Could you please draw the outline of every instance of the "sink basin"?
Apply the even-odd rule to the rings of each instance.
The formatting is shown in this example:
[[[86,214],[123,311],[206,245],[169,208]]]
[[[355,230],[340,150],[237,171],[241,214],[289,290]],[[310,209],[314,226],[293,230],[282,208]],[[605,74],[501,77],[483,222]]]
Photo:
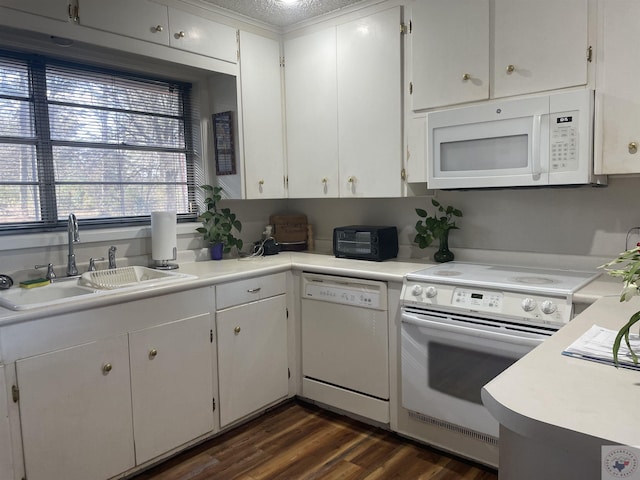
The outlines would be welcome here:
[[[117,268],[83,273],[80,279],[80,284],[93,288],[103,290],[109,290],[140,287],[149,287],[170,282],[181,281],[196,278],[195,276],[172,271],[154,269],[146,267],[135,266]]]
[[[66,282],[54,283],[45,286],[26,289],[17,286],[0,292],[0,305],[11,310],[23,310],[37,308],[66,302],[73,298],[94,294],[97,290],[79,285],[77,281],[64,281]]]
[[[0,306],[13,310],[24,310],[44,307],[67,302],[89,295],[108,295],[108,294],[154,287],[180,281],[197,278],[192,275],[137,266],[133,266],[83,273],[79,279],[61,279],[45,286],[27,289],[18,287],[14,287],[0,292]]]

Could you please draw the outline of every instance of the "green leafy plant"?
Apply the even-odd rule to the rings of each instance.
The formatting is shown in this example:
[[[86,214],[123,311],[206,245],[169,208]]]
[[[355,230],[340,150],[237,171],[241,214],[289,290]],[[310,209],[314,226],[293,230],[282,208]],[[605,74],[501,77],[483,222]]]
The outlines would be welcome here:
[[[634,248],[623,252],[614,260],[600,267],[605,269],[609,275],[623,278],[623,288],[620,297],[620,302],[628,301],[634,296],[640,294],[640,286],[637,284],[640,279],[640,244]],[[617,368],[619,365],[618,355],[623,337],[628,348],[634,364],[638,365],[638,359],[637,355],[631,348],[629,337],[631,327],[640,321],[640,310],[631,316],[629,320],[618,332],[614,341],[613,350],[614,363]],[[610,268],[616,266],[622,268]]]
[[[419,248],[425,248],[431,245],[434,239],[441,239],[449,230],[458,229],[455,223],[454,217],[463,217],[462,211],[450,206],[443,207],[437,200],[433,199],[430,201],[435,208],[436,206],[437,212],[431,217],[426,210],[419,208],[414,209],[420,218],[416,223],[415,228],[417,233],[413,241],[418,244]]]
[[[218,203],[222,198],[221,193],[223,189],[220,187],[214,187],[210,185],[202,185],[200,188],[204,190],[208,196],[203,200],[207,210],[198,217],[202,222],[203,226],[196,229],[197,232],[203,234],[204,240],[211,245],[222,243],[224,246],[223,253],[229,253],[234,246],[240,251],[243,246],[243,241],[234,235],[234,230],[241,233],[242,225],[233,212],[228,208],[219,208]]]

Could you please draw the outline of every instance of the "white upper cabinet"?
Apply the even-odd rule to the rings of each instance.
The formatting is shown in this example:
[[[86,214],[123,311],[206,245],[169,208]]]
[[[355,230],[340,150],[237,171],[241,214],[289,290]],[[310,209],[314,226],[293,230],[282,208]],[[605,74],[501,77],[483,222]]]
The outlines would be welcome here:
[[[237,32],[235,28],[214,22],[205,18],[201,17],[169,7],[169,43],[172,47],[223,60],[232,63],[237,63]]]
[[[84,26],[155,43],[166,45],[179,49],[233,63],[237,63],[237,38],[236,29],[198,16],[147,0],[110,0],[108,4],[101,0],[79,0],[79,23]]]
[[[252,199],[263,198],[286,198],[284,175],[284,150],[281,83],[280,46],[278,41],[246,32],[240,32],[241,59],[240,64],[240,75],[242,106],[242,120],[246,198]]]
[[[105,31],[165,45],[169,45],[169,35],[168,12],[167,7],[147,0],[110,0],[107,6],[103,0],[79,0],[79,23],[84,26]]]
[[[495,0],[494,59],[493,69],[494,83],[494,97],[502,97],[587,84],[588,14],[588,0]]]
[[[597,174],[617,174],[640,173],[640,90],[637,85],[640,74],[640,65],[635,61],[640,40],[640,31],[638,27],[638,17],[640,13],[640,3],[636,0],[603,0],[600,4],[599,16],[601,37],[599,43],[596,100],[596,112],[597,130],[595,152],[595,169]]]
[[[338,96],[340,195],[344,197],[388,197],[401,196],[402,132],[402,111],[400,7],[396,7],[337,26],[337,74]]]
[[[401,60],[400,7],[395,7],[346,23],[285,41],[285,73],[287,116],[288,172],[289,198],[353,197],[386,197],[401,196],[402,144],[401,119]]]
[[[63,21],[70,21],[73,13],[73,6],[71,6],[72,0],[0,0],[0,6],[22,11],[45,17]]]
[[[588,0],[415,0],[411,5],[410,62],[411,108],[416,111],[474,101],[540,92],[587,84],[587,54],[589,45],[588,30]]]
[[[286,40],[284,44],[285,56],[286,111],[287,127],[287,156],[288,192],[290,198],[318,198],[339,196],[338,159],[338,123],[336,69],[336,28],[329,28],[314,33]]]
[[[418,110],[489,98],[489,0],[418,0],[411,3],[411,31],[410,38],[412,54],[411,62],[412,78],[412,108]]]

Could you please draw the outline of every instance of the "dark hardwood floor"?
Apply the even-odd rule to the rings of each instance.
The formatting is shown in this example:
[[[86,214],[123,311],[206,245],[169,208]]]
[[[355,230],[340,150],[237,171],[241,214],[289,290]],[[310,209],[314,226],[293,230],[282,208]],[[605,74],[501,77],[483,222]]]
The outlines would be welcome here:
[[[393,479],[472,480],[497,480],[497,473],[490,469],[456,458],[385,431],[298,401],[291,401],[248,423],[193,448],[159,465],[136,476],[131,480],[306,480],[329,479],[362,480]]]

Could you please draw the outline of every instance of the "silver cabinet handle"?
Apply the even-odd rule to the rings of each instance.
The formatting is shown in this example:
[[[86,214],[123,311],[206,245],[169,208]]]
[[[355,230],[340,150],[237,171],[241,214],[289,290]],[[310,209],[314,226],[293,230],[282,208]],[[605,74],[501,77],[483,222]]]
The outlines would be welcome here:
[[[103,374],[105,375],[109,374],[112,370],[112,368],[113,368],[111,363],[105,363],[102,368]]]
[[[158,25],[152,29],[156,32],[161,32],[163,31],[163,27],[162,25]]]
[[[153,359],[157,356],[158,352],[157,349],[153,348],[149,351],[149,359]]]
[[[638,144],[635,142],[630,142],[628,145],[628,150],[630,154],[635,154],[638,150]]]
[[[250,293],[256,293],[260,291],[261,289],[261,287],[257,287],[259,288],[248,289],[247,292]]]
[[[237,335],[241,332],[241,327],[237,326],[234,329],[234,334]]]

